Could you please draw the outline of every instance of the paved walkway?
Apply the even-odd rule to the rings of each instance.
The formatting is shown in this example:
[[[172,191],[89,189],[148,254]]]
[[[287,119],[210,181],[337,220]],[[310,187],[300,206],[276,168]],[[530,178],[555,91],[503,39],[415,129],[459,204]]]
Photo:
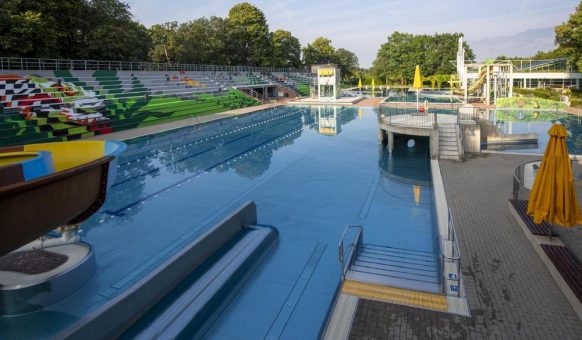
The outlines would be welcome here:
[[[378,107],[380,104],[385,98],[386,97],[370,97],[372,98],[367,98],[361,101],[354,104],[354,106],[363,107],[361,106],[374,107]]]
[[[454,217],[460,243],[464,278],[472,317],[466,318],[367,300],[360,300],[351,332],[352,339],[420,339],[424,338],[459,339],[582,339],[582,324],[511,214],[507,206],[507,199],[511,195],[513,168],[522,162],[540,157],[493,154],[483,154],[471,157],[463,163],[440,161],[440,165],[448,203]]]
[[[88,138],[86,140],[123,140],[137,137],[161,132],[212,121],[245,114],[256,111],[278,106],[284,105],[284,102],[279,102],[275,103],[272,103],[232,110],[214,114],[191,117],[169,122],[144,127],[125,130],[120,131]]]

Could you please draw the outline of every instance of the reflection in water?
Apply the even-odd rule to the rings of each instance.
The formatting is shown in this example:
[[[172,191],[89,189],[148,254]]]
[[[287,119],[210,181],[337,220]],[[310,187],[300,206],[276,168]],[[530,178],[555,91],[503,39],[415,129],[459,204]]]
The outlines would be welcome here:
[[[551,125],[559,122],[564,124],[570,135],[567,141],[568,149],[571,154],[582,154],[582,136],[581,117],[561,111],[501,110],[490,110],[488,121],[481,121],[481,134],[484,142],[488,141],[488,137],[507,137],[509,141],[508,143],[496,145],[486,145],[487,149],[504,151],[507,150],[517,150],[523,152],[530,152],[543,153],[547,144],[549,137],[547,133]],[[536,139],[538,143],[531,143],[530,139]],[[510,138],[512,134],[514,138]]]
[[[317,125],[313,128],[316,128],[319,134],[330,136],[339,134],[342,130],[342,126],[347,124],[362,115],[362,111],[352,107],[348,108],[335,106],[318,106],[311,108],[312,117],[311,121]]]
[[[232,168],[239,176],[251,179],[261,176],[269,169],[274,152],[284,146],[293,144],[294,140],[301,136],[303,121],[309,121],[311,116],[308,108],[297,109],[275,108],[239,118],[220,121],[202,126],[191,127],[151,136],[147,139],[139,138],[128,141],[128,149],[120,159],[117,180],[108,194],[107,200],[104,206],[105,216],[114,216],[119,225],[138,213],[143,207],[143,202],[175,186],[181,185],[184,181],[210,171],[226,172]],[[164,182],[162,187],[154,178],[161,176],[172,180]],[[89,230],[94,223],[87,223],[84,230]],[[146,191],[148,184],[156,189]],[[103,215],[93,220],[104,218]]]
[[[379,159],[378,164],[379,170],[382,176],[381,183],[383,190],[391,195],[406,200],[414,201],[417,205],[422,204],[422,192],[430,188],[430,166],[429,143],[428,138],[424,137],[416,137],[400,136],[396,135],[395,138],[394,148],[391,153],[385,145],[380,144],[378,148]],[[412,137],[415,141],[414,146],[410,147],[406,144]]]

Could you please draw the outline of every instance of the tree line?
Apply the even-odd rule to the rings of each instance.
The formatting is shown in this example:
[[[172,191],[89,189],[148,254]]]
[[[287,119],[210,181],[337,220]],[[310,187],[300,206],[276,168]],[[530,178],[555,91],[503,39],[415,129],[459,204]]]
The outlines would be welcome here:
[[[117,0],[1,0],[0,5],[0,55],[18,57],[138,61],[148,61],[168,63],[214,64],[260,66],[297,67],[309,66],[314,63],[328,62],[337,63],[347,77],[359,66],[357,55],[343,48],[335,49],[330,40],[320,37],[303,48],[298,39],[288,31],[282,30],[270,31],[264,13],[258,8],[246,2],[232,6],[226,18],[213,16],[198,18],[181,24],[175,21],[152,25],[149,29],[135,21],[128,5]]]
[[[422,75],[426,80],[430,80],[435,86],[450,80],[450,75],[456,74],[456,54],[458,47],[458,39],[462,37],[462,33],[448,33],[429,35],[415,35],[408,33],[395,32],[390,35],[385,43],[380,46],[376,58],[370,71],[370,76],[386,84],[408,84],[412,82],[416,65],[420,66]],[[463,42],[465,49],[465,58],[470,60],[476,57],[467,43]]]

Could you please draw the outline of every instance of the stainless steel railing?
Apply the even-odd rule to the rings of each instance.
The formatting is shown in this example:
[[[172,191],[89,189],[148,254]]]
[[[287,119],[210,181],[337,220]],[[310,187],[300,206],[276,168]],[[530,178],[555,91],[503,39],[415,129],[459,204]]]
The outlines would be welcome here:
[[[449,248],[442,245],[443,250],[442,253],[442,261],[441,263],[443,271],[444,282],[451,281],[456,283],[450,287],[451,295],[461,297],[462,278],[461,255],[453,219],[449,208],[448,213],[448,217],[447,238],[441,241],[446,241],[451,243],[451,254],[448,256],[444,250]],[[445,269],[445,263],[453,263],[454,272],[451,273]],[[445,286],[445,292],[449,292],[448,291]]]
[[[340,276],[342,281],[344,280],[346,275],[347,271],[353,262],[363,244],[363,227],[359,225],[349,225],[345,228],[338,245],[338,257],[340,264]],[[344,240],[346,236],[349,229],[357,229],[356,235],[352,241],[344,247]]]
[[[143,62],[119,61],[95,60],[46,59],[36,58],[0,57],[0,70],[105,70],[130,71],[194,71],[217,72],[282,72],[309,73],[309,69],[304,69],[277,67],[264,67],[223,65],[193,64],[165,63]]]

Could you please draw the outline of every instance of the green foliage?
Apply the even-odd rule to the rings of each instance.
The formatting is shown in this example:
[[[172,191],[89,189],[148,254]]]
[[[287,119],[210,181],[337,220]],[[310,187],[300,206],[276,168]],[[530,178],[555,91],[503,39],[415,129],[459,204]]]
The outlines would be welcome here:
[[[334,61],[339,67],[341,71],[341,78],[346,79],[354,77],[355,73],[359,66],[358,57],[352,52],[342,48],[338,48],[335,52],[333,57]]]
[[[556,38],[555,39],[560,48],[570,59],[572,63],[576,65],[578,69],[582,69],[582,1],[576,8],[574,13],[571,14],[568,21],[555,27]]]
[[[228,15],[228,45],[233,55],[232,64],[256,66],[262,65],[267,59],[267,55],[269,44],[269,30],[263,11],[246,2],[235,5],[231,8]]]
[[[332,40],[322,37],[318,37],[310,44],[303,48],[303,61],[306,66],[317,64],[323,64],[332,63],[337,64],[340,69],[342,79],[346,79],[354,77],[359,67],[359,62],[357,56],[352,52],[343,48],[335,49],[332,45]]]
[[[295,67],[297,68],[301,66],[301,46],[299,40],[288,31],[282,30],[277,30],[271,34],[270,41],[270,45],[271,55],[268,63],[270,66]]]
[[[178,46],[177,35],[178,23],[174,21],[175,22],[169,22],[162,24],[153,25],[148,31],[148,33],[152,43],[152,47],[148,54],[153,62],[160,62],[175,63],[177,59],[177,52]]]
[[[126,60],[143,60],[147,58],[149,47],[149,39],[146,28],[134,21],[127,5],[115,0],[72,0],[68,1],[52,0],[5,0],[0,7],[0,49],[5,55],[27,57]]]
[[[414,70],[416,65],[420,65],[421,71],[423,76],[427,77],[439,74],[451,74],[455,72],[456,68],[450,61],[455,60],[458,40],[463,34],[458,33],[448,33],[431,35],[415,35],[407,33],[395,32],[388,39],[386,43],[382,44],[379,49],[371,71],[374,76],[380,79],[385,79],[387,82],[404,84],[412,81],[414,76]],[[474,55],[470,47],[465,43],[466,59],[474,59]]]
[[[334,59],[335,48],[331,44],[331,40],[323,37],[318,37],[311,43],[306,46],[303,50],[303,61],[305,65],[332,63]]]

